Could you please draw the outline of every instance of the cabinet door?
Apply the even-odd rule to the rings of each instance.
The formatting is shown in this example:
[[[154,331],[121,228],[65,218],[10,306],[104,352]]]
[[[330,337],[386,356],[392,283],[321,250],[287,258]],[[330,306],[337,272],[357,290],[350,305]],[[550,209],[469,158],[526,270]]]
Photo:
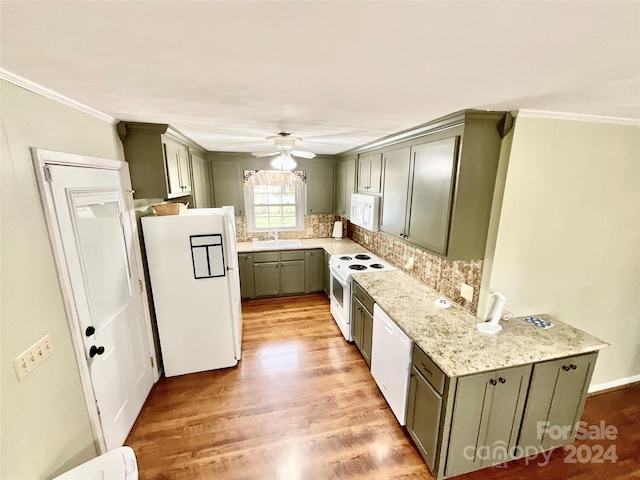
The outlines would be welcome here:
[[[178,143],[164,137],[163,141],[163,145],[166,173],[167,173],[168,191],[169,197],[175,196],[179,196],[183,194],[182,184],[180,178],[180,146]]]
[[[363,317],[364,308],[356,296],[352,296],[352,304],[351,308],[352,310],[351,333],[354,343],[362,354],[362,339]]]
[[[263,263],[253,263],[254,282],[255,294],[256,297],[269,296],[275,296],[280,294],[280,288],[279,262],[267,262]]]
[[[368,155],[361,155],[358,157],[357,168],[358,166],[357,175],[357,188],[359,193],[367,193],[370,179],[370,163]]]
[[[229,206],[233,206],[236,215],[244,215],[244,204],[242,171],[239,164],[228,162],[211,162],[213,176],[215,207]]]
[[[180,179],[180,187],[184,195],[190,194],[192,190],[191,179],[191,166],[189,153],[188,148],[184,145],[179,144],[178,147],[179,167],[180,173],[179,177]]]
[[[440,420],[442,405],[442,398],[414,366],[411,372],[408,400],[407,422],[406,426],[409,433],[432,472],[435,470],[436,451],[440,426]]]
[[[314,292],[319,292],[323,291],[324,285],[324,251],[321,249],[305,252],[305,275],[305,290],[307,293]]]
[[[209,166],[209,162],[194,152],[191,153],[192,179],[193,177],[192,192],[195,208],[211,208],[213,205],[212,200],[212,191],[210,171]]]
[[[373,193],[378,194],[381,192],[382,180],[382,153],[370,155],[369,162],[370,162],[369,173],[369,187],[367,191],[369,193]]]
[[[253,259],[251,254],[238,254],[238,265],[240,278],[241,294],[241,298],[253,298],[255,294],[254,287],[254,280]]]
[[[524,408],[524,402],[529,382],[531,365],[463,377],[458,380],[455,395],[449,444],[447,455],[445,475],[450,476],[458,475],[512,459]]]
[[[415,244],[446,256],[452,201],[459,137],[454,137],[417,146],[411,148],[412,162],[412,181],[410,194],[409,215],[408,225],[405,232],[407,240]]]
[[[407,195],[409,182],[410,154],[410,148],[409,147],[386,152],[384,154],[384,175],[385,179],[383,189],[381,222],[380,223],[380,229],[385,232],[393,235],[402,237],[405,233],[405,215],[407,207]]]
[[[296,260],[292,261],[288,261],[280,262],[280,278],[281,286],[280,293],[283,295],[300,294],[305,292],[305,260]]]
[[[532,378],[524,414],[524,418],[518,445],[523,448],[533,446],[542,450],[546,450],[568,444],[573,442],[576,434],[576,425],[582,415],[589,385],[598,352],[588,354],[540,363],[534,366]],[[568,435],[558,435],[555,439],[549,436],[546,429],[542,430],[538,436],[538,427],[539,423],[543,427],[563,427]]]
[[[312,165],[309,169],[309,175],[307,181],[307,212],[310,214],[333,213],[333,206],[334,170],[334,164],[323,164],[319,163]]]
[[[323,286],[325,295],[329,298],[330,292],[330,283],[331,279],[329,265],[330,255],[324,250],[324,279]]]
[[[362,335],[361,352],[366,362],[370,366],[371,364],[372,341],[373,331],[373,317],[371,313],[364,308],[362,315]]]

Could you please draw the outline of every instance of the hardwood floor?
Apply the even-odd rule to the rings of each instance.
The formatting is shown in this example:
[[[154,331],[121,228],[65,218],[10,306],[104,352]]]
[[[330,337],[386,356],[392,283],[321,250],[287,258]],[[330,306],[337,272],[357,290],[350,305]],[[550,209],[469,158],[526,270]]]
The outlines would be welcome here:
[[[412,443],[387,406],[357,349],[345,342],[329,313],[328,303],[322,294],[302,297],[250,301],[243,305],[244,330],[242,360],[235,368],[161,379],[154,388],[126,443],[136,451],[141,480],[178,479],[429,479],[433,478]],[[617,453],[620,458],[616,464],[566,464],[563,449],[556,450],[545,468],[523,460],[509,463],[505,468],[491,468],[460,477],[465,479],[546,478],[552,479],[639,478],[640,424],[638,407],[640,385],[588,398],[584,420],[595,425],[602,419],[618,428]],[[605,442],[586,440],[587,445]]]

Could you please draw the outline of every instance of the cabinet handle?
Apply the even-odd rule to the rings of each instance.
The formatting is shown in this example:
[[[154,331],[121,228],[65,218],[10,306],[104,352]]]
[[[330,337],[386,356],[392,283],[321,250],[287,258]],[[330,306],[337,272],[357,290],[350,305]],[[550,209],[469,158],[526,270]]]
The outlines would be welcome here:
[[[565,365],[563,365],[562,368],[565,372],[570,370],[570,367]]]
[[[429,375],[433,375],[432,371],[426,366],[425,365],[425,364],[421,362],[421,366]]]
[[[497,381],[494,379],[492,379],[488,382],[493,386],[497,385]]]
[[[498,381],[502,384],[506,383],[506,381],[503,377],[499,377]]]
[[[573,370],[576,370],[577,368],[578,367],[574,364],[570,364],[570,368]]]

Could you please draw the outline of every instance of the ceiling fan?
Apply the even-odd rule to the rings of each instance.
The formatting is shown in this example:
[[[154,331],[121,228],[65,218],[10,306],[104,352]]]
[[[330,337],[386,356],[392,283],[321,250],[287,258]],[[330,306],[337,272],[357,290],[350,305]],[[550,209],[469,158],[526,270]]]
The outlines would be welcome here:
[[[252,152],[252,155],[259,158],[278,155],[271,163],[272,167],[282,170],[291,170],[297,166],[296,162],[292,157],[299,157],[311,159],[317,156],[311,152],[299,150],[294,150],[295,143],[303,139],[293,136],[287,132],[279,132],[277,135],[266,137],[266,140],[273,142],[276,149],[275,153],[271,151],[265,152]]]

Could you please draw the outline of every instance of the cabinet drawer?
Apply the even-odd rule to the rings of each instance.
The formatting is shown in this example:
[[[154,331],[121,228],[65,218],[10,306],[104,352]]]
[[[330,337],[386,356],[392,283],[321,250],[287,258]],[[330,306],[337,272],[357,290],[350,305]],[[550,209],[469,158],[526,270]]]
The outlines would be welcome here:
[[[353,293],[360,301],[364,307],[368,310],[372,315],[374,302],[371,296],[370,296],[355,282],[353,282]]]
[[[304,260],[305,258],[305,251],[303,250],[295,250],[293,251],[283,251],[279,252],[280,254],[280,260],[282,261],[297,260]]]
[[[262,252],[260,253],[253,253],[253,259],[254,263],[273,262],[279,262],[279,252]]]
[[[442,394],[444,390],[445,379],[445,375],[425,353],[418,347],[414,344],[412,358],[412,364],[433,387],[438,392]]]

